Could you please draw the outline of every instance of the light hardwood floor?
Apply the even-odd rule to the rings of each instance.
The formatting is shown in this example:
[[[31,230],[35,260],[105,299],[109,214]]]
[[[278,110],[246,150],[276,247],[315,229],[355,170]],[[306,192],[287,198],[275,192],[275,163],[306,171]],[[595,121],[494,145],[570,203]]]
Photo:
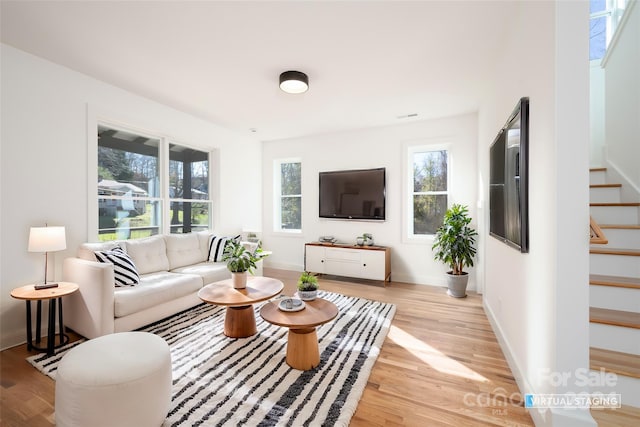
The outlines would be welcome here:
[[[320,283],[322,289],[396,304],[397,309],[391,328],[351,422],[351,426],[532,426],[532,420],[524,408],[519,391],[482,308],[482,297],[472,293],[465,299],[456,299],[446,296],[446,289],[393,282],[386,286],[341,281],[322,276]],[[8,427],[19,426],[50,426],[54,424],[54,383],[47,377],[39,373],[25,361],[28,354],[25,344],[0,353],[1,397],[0,425]],[[594,413],[601,426],[639,426],[640,412],[626,411]],[[284,294],[292,295],[299,272],[265,269],[265,275],[278,278],[285,283]]]

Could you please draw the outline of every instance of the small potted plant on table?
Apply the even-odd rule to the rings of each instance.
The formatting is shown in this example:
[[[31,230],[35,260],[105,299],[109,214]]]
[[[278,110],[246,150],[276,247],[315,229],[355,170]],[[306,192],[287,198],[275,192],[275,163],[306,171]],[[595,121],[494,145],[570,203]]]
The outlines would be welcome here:
[[[238,239],[234,239],[227,242],[223,254],[222,261],[226,261],[228,270],[232,273],[233,286],[237,289],[242,289],[246,288],[247,278],[247,272],[253,274],[256,267],[256,263],[267,256],[259,245],[253,252],[248,250]]]
[[[454,204],[445,214],[443,224],[438,228],[432,248],[434,251],[434,259],[442,262],[448,265],[452,270],[447,272],[448,284],[448,295],[455,297],[461,298],[466,296],[466,290],[468,279],[468,273],[463,271],[463,267],[470,267],[474,265],[473,260],[476,254],[475,241],[476,231],[469,226],[471,219],[468,215],[468,207],[458,204]]]
[[[300,277],[297,284],[298,294],[301,300],[308,301],[314,300],[317,296],[317,293],[319,286],[317,277],[308,272],[303,272]]]

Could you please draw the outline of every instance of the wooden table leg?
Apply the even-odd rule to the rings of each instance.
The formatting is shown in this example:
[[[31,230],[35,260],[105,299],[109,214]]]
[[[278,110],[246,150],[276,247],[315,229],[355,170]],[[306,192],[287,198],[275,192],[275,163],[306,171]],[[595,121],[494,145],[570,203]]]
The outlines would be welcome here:
[[[290,329],[288,335],[286,362],[290,366],[295,369],[302,370],[309,370],[319,365],[320,359],[316,328],[306,328],[304,329]]]
[[[224,329],[224,334],[229,337],[236,338],[243,338],[251,336],[257,333],[257,329],[256,324],[253,306],[249,305],[250,306],[227,307],[226,311]]]

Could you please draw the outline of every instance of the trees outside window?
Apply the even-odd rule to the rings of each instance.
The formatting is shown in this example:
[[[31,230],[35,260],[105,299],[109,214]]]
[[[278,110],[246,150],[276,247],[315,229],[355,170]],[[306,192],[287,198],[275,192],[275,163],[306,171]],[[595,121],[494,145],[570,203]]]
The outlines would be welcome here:
[[[410,223],[409,232],[410,236],[433,235],[442,223],[448,204],[448,164],[449,158],[447,150],[433,150],[413,147],[409,151],[411,192],[410,202]]]
[[[98,235],[102,241],[145,237],[161,233],[185,233],[211,227],[210,213],[212,204],[209,194],[209,153],[174,144],[168,144],[163,138],[120,129],[101,123],[98,127],[97,167]],[[169,165],[164,170],[160,165]]]
[[[208,153],[184,147],[174,144],[169,144],[169,186],[170,214],[170,227],[171,233],[187,233],[192,231],[203,230],[209,227],[210,208],[211,204],[209,193],[209,164]]]
[[[301,176],[302,166],[300,160],[282,160],[275,163],[275,196],[274,205],[276,206],[274,230],[279,231],[301,231],[302,227],[302,217],[301,210],[302,206],[301,181]]]

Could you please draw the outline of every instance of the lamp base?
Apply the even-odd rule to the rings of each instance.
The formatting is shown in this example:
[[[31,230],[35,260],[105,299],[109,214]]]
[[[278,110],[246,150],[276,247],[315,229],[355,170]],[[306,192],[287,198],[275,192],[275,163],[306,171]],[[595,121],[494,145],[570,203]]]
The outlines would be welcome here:
[[[58,287],[58,283],[45,283],[41,284],[38,284],[34,285],[34,289],[36,290],[40,290],[45,289],[54,288]]]

